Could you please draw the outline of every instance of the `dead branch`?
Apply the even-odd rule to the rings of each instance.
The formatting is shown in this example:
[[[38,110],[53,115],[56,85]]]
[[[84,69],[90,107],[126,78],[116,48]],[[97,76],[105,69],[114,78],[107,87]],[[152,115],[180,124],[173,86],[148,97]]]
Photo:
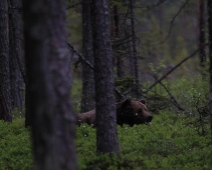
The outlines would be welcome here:
[[[119,96],[121,100],[126,98],[126,96],[124,96],[116,87],[115,90],[114,90],[118,96]]]
[[[79,58],[74,64],[74,68],[77,69],[80,62],[84,62],[90,69],[94,70],[94,66],[88,61],[86,60],[84,56],[79,53],[70,43],[67,43],[69,47],[72,51],[74,53],[78,55],[79,57]]]
[[[66,9],[70,9],[75,7],[79,5],[81,5],[82,2],[81,1],[78,3],[74,4],[67,7]]]
[[[168,93],[170,100],[179,110],[184,111],[185,111],[176,100],[174,97],[167,88],[162,82],[158,82],[166,91]],[[157,77],[151,74],[150,75],[156,79],[158,81]]]
[[[168,33],[165,39],[158,44],[160,44],[164,43],[169,37],[170,36],[173,24],[176,18],[180,13],[182,10],[190,0],[187,0],[181,7],[179,10],[172,19],[170,23],[170,25]]]

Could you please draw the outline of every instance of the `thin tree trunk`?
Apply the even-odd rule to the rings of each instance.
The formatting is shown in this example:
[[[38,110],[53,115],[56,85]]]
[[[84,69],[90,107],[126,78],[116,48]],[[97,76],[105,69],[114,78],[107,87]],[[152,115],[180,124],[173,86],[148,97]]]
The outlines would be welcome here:
[[[210,78],[210,91],[209,106],[210,121],[211,135],[211,144],[212,142],[212,1],[210,0],[208,0],[208,23],[209,39],[209,58],[210,66],[209,70]]]
[[[21,107],[23,106],[23,81],[22,77],[17,58],[20,59],[22,58],[21,46],[21,42],[20,37],[21,39],[20,24],[20,18],[18,10],[20,7],[20,0],[10,0],[9,3],[9,38],[10,50],[9,48],[10,56],[10,76],[11,88],[12,108]]]
[[[210,66],[209,69],[210,81],[209,88],[210,86],[209,92],[210,96],[209,94],[209,110],[210,122],[211,138],[211,145],[212,143],[212,1],[210,0],[208,0],[207,8],[208,12],[208,33],[209,49],[209,62]],[[210,163],[212,164],[212,158]]]
[[[92,26],[91,11],[91,4],[92,0],[83,0],[82,3],[83,11],[82,15],[83,23],[83,55],[87,61],[88,61],[93,65],[94,65],[93,46]],[[83,83],[82,92],[82,96],[81,113],[89,111],[95,108],[95,91],[94,74],[93,70],[88,67],[86,63],[83,62],[82,65],[82,79]]]
[[[131,44],[131,75],[133,76],[134,80],[134,86],[133,90],[134,96],[135,97],[138,99],[142,98],[142,96],[141,89],[139,85],[140,84],[139,80],[138,69],[138,60],[136,46],[136,39],[135,30],[134,17],[134,13],[133,0],[130,0],[129,3],[130,18],[131,24],[131,33],[132,37]]]
[[[199,47],[201,48],[199,53],[200,61],[200,65],[203,66],[205,65],[206,57],[206,55],[205,48],[201,47],[205,44],[205,17],[204,13],[205,9],[204,10],[205,6],[204,0],[199,0]]]
[[[0,3],[0,119],[1,119],[5,121],[12,122],[11,107],[11,100],[10,87],[10,83],[9,74],[10,76],[9,67],[9,57],[8,34],[7,29],[8,31],[8,20],[7,5],[6,0],[1,0]]]
[[[95,72],[95,79],[96,101],[97,137],[97,153],[109,153],[113,152],[114,153],[119,154],[119,146],[117,137],[116,120],[116,111],[115,106],[114,87],[113,72],[112,63],[112,51],[110,41],[110,34],[108,13],[109,11],[108,4],[107,0],[93,0],[93,22],[94,40]]]
[[[122,50],[126,50],[122,47],[124,46],[119,44],[121,44],[121,38],[120,23],[119,10],[118,5],[115,4],[113,7],[114,23],[114,40],[116,44],[117,44],[119,45],[115,45],[114,54],[116,62],[117,72],[117,77],[122,78],[124,77],[123,60],[123,55],[121,54],[123,54]]]

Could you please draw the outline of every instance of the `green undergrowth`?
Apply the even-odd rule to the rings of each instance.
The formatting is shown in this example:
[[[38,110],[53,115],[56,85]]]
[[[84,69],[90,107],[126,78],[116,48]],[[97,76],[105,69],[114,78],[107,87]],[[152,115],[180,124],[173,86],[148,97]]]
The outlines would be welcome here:
[[[212,147],[210,144],[210,133],[203,135],[199,135],[197,130],[193,125],[188,123],[189,119],[182,115],[178,115],[169,113],[161,113],[154,116],[153,122],[148,125],[137,125],[130,127],[126,125],[122,127],[118,126],[118,135],[121,153],[119,157],[108,155],[96,155],[96,138],[95,129],[85,124],[77,128],[77,136],[76,141],[77,151],[80,169],[85,170],[117,170],[121,169],[126,170],[138,170],[142,169],[147,170],[167,170],[177,169],[190,170],[205,170],[210,169],[211,153]],[[29,130],[25,129],[23,125],[25,120],[16,118],[12,124],[3,122],[1,120],[0,125],[1,130],[0,133],[0,170],[28,170],[32,169],[32,156],[30,144],[30,135]],[[208,124],[206,128],[209,129]]]
[[[1,128],[0,135],[0,170],[30,170],[32,166],[32,154],[30,145],[30,135],[29,130],[25,129],[24,126],[24,120],[22,119],[18,119],[18,118],[13,121],[13,123],[8,123],[1,121],[0,122],[0,130]]]
[[[80,113],[81,103],[82,86],[82,81],[80,79],[76,78],[73,82],[71,93],[72,99],[72,104],[76,113]]]
[[[153,122],[148,125],[136,125],[133,127],[126,126],[122,127],[118,126],[118,134],[121,153],[119,158],[115,157],[108,157],[104,155],[100,156],[95,156],[95,145],[96,141],[95,134],[95,130],[85,124],[77,129],[77,147],[80,164],[82,169],[88,170],[117,169],[134,169],[141,170],[139,169],[150,170],[154,169],[157,170],[161,169],[172,170],[185,169],[199,170],[210,169],[211,151],[212,147],[210,144],[210,137],[209,133],[203,136],[198,135],[197,130],[191,125],[187,125],[187,119],[184,119],[184,116],[179,116],[172,114],[162,113],[159,115],[155,115]]]

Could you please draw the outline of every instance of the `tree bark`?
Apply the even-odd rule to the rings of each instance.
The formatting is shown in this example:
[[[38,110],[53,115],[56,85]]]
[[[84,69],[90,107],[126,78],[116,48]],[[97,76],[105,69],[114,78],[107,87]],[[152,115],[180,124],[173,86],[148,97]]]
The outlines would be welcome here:
[[[114,30],[113,28],[114,39],[115,45],[113,50],[114,52],[114,57],[116,61],[116,65],[117,75],[118,78],[123,78],[124,76],[124,68],[122,67],[124,67],[123,63],[124,65],[123,59],[124,53],[122,52],[126,49],[123,46],[122,42],[121,41],[121,31],[119,11],[119,8],[117,4],[116,3],[113,7],[113,12],[114,18],[113,16],[114,24]]]
[[[210,122],[211,136],[211,144],[212,142],[212,1],[210,0],[208,0],[208,5],[207,3],[208,9],[208,27],[209,43],[209,58],[210,66],[209,70],[210,78],[210,90],[209,105]]]
[[[24,14],[24,24],[25,46],[25,56],[28,79],[28,85],[29,93],[28,97],[29,101],[27,106],[30,112],[32,120],[32,132],[34,156],[34,169],[41,170],[77,170],[74,140],[75,136],[75,115],[71,107],[70,92],[70,85],[69,52],[67,44],[66,17],[65,1],[61,1],[39,0],[33,1],[23,0]]]
[[[9,9],[9,43],[10,49],[9,47],[10,61],[10,77],[12,105],[12,110],[13,108],[22,107],[23,105],[23,80],[17,59],[22,59],[21,45],[21,41],[20,20],[20,15],[18,11],[18,10],[20,7],[20,0],[10,0],[8,5]]]
[[[88,61],[93,65],[94,65],[93,46],[92,26],[91,11],[91,4],[92,0],[83,0],[82,2],[83,14],[82,12],[83,26],[83,55],[87,61]],[[95,108],[95,91],[94,74],[93,70],[89,68],[86,63],[82,62],[82,79],[83,83],[82,90],[82,96],[81,113],[89,111]]]
[[[58,159],[57,162],[59,166],[57,170],[65,170],[63,169],[72,170],[77,170],[77,161],[74,141],[75,137],[76,116],[72,108],[70,95],[71,89],[71,80],[72,78],[70,66],[70,54],[67,43],[68,39],[66,16],[66,6],[65,1],[56,1],[46,0],[48,4],[47,12],[49,17],[47,22],[48,26],[49,37],[50,52],[49,59],[50,63],[51,79],[53,85],[53,89],[55,93],[55,104],[54,109],[56,132],[56,137],[58,141],[57,149],[57,155]]]
[[[10,84],[10,79],[9,74],[10,76],[9,67],[9,58],[8,33],[7,34],[8,26],[7,6],[6,0],[1,0],[0,3],[0,119],[8,122],[12,122],[11,107],[11,103]]]
[[[204,16],[205,9],[205,5],[204,0],[199,0],[199,47],[201,48],[199,53],[200,61],[200,65],[203,66],[205,65],[206,58],[206,54],[205,49],[203,46],[205,43],[205,14]]]
[[[48,59],[47,61],[48,53],[46,50],[47,45],[46,41],[48,37],[47,31],[46,20],[47,19],[46,14],[47,5],[44,1],[40,0],[36,1],[23,1],[24,15],[24,26],[25,48],[25,59],[27,71],[28,83],[29,86],[27,88],[29,94],[27,100],[31,101],[26,103],[29,110],[28,110],[31,115],[33,145],[34,157],[34,169],[45,169],[43,170],[51,169],[56,170],[58,166],[55,163],[57,159],[56,155],[55,144],[56,146],[54,123],[55,115],[54,117],[53,106],[54,96],[53,94],[52,85],[50,81],[50,72],[48,68]]]
[[[109,20],[108,15],[109,12],[107,0],[93,0],[93,14],[94,48],[94,53],[95,61],[94,59],[95,80],[96,102],[97,138],[97,153],[109,153],[113,152],[114,153],[119,154],[119,146],[117,137],[116,120],[115,98],[114,95],[114,83],[112,63],[112,52],[110,40]]]
[[[132,36],[130,46],[131,44],[131,53],[130,58],[131,70],[131,74],[134,79],[134,83],[133,94],[132,92],[134,98],[140,99],[142,98],[142,94],[140,86],[138,70],[138,60],[136,46],[136,39],[135,30],[134,17],[134,13],[133,0],[130,0],[129,3],[130,20],[131,24],[131,34]]]

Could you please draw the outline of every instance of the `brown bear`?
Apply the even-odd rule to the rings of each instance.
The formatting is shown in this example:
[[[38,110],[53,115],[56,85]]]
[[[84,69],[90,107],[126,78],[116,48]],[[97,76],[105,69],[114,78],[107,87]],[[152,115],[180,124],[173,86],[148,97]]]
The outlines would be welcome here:
[[[145,100],[134,101],[130,99],[125,99],[125,100],[116,104],[117,118],[117,124],[120,125],[127,124],[131,126],[132,126],[135,124],[141,124],[151,122],[153,117],[149,113],[145,104],[146,104]]]
[[[116,104],[117,124],[122,126],[124,124],[128,124],[126,125],[132,126],[135,124],[141,124],[149,122],[151,122],[153,117],[149,114],[147,108],[145,104],[146,103],[145,100],[134,101],[130,99],[126,99],[118,103],[116,103]],[[79,125],[82,123],[86,123],[90,125],[96,126],[96,115],[95,110],[91,110],[91,111],[77,115],[77,124]]]

